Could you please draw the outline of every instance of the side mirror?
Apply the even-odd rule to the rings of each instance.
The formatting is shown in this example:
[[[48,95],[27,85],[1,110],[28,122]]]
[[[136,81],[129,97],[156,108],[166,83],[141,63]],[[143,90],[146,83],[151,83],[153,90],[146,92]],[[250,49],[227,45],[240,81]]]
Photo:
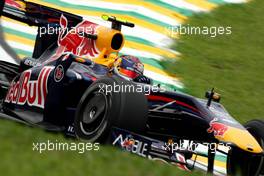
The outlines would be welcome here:
[[[218,102],[219,103],[221,99],[221,95],[220,94],[215,92],[214,89],[214,87],[211,91],[207,91],[205,94],[205,96],[208,100],[207,106],[210,106],[211,105],[211,101]]]

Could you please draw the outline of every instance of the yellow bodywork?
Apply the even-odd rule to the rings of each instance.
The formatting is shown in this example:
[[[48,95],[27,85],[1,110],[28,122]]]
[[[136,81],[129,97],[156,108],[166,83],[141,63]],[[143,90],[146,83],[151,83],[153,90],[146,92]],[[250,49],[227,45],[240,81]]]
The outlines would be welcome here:
[[[246,130],[241,129],[232,127],[229,126],[228,129],[223,136],[215,136],[218,140],[226,142],[235,144],[238,147],[244,150],[245,151],[258,154],[263,152],[263,150],[254,137]]]
[[[95,40],[96,46],[100,53],[98,57],[93,59],[93,60],[95,63],[103,65],[109,68],[111,68],[113,65],[117,56],[119,51],[121,50],[124,45],[124,38],[123,34],[120,31],[109,28],[103,26],[99,26],[96,30],[97,30],[97,35],[98,37],[96,41]],[[112,41],[113,37],[117,34],[118,34],[122,35],[123,40],[121,45],[119,49],[117,50],[113,49],[111,46]],[[112,54],[115,53],[117,54]]]

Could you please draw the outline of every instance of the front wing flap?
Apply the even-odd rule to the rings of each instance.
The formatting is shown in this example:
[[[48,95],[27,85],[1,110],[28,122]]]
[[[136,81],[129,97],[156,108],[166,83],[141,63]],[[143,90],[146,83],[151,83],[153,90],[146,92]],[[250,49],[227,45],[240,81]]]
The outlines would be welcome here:
[[[113,128],[110,138],[111,144],[120,148],[126,151],[139,155],[139,156],[153,160],[156,160],[171,164],[176,165],[181,169],[189,171],[194,168],[194,165],[189,165],[186,161],[184,154],[184,151],[180,152],[181,151],[173,152],[172,153],[170,146],[166,142],[154,139],[134,133],[121,129],[117,128]]]

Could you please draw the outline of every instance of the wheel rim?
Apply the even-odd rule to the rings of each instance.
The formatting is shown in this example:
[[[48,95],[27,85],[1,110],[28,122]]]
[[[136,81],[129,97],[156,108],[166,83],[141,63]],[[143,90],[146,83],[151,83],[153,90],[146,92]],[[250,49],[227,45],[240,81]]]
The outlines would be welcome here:
[[[81,113],[80,128],[83,134],[85,134],[87,136],[95,135],[99,135],[103,132],[106,127],[107,123],[106,118],[106,113],[108,109],[107,96],[102,93],[98,92],[96,92],[92,94],[92,95],[84,108],[82,115]]]

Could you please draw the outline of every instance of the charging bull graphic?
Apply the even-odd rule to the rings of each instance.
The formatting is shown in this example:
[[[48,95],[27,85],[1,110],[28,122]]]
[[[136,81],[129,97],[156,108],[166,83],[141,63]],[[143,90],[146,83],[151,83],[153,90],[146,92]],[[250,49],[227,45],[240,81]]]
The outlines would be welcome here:
[[[219,120],[215,118],[215,119],[210,122],[210,128],[206,131],[209,133],[214,133],[214,136],[217,137],[223,137],[226,132],[228,129],[228,127],[224,124],[216,121]]]
[[[63,53],[70,52],[74,54],[75,55],[83,57],[94,58],[98,56],[99,52],[97,48],[94,40],[87,38],[86,38],[84,34],[95,34],[98,25],[91,22],[85,20],[80,23],[75,27],[69,30],[68,26],[68,22],[67,18],[62,15],[60,19],[60,30],[57,43],[59,47],[58,48],[54,56],[49,60],[47,61],[49,62],[53,61],[59,58]]]

